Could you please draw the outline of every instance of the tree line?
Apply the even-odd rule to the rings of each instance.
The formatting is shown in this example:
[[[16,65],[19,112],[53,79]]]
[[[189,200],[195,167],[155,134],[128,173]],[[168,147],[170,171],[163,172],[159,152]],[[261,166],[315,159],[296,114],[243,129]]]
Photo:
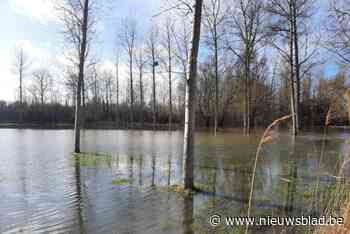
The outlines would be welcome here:
[[[201,37],[199,48],[196,88],[196,126],[212,129],[215,135],[219,128],[240,127],[247,136],[254,128],[265,126],[275,118],[293,112],[292,130],[296,136],[301,129],[314,125],[321,125],[330,105],[337,111],[334,117],[335,123],[346,124],[346,116],[342,94],[347,87],[350,29],[348,24],[350,9],[347,0],[327,1],[327,9],[322,12],[316,5],[320,2],[313,0],[204,0],[201,16]],[[186,87],[190,73],[189,61],[192,43],[193,26],[191,22],[194,11],[192,0],[166,1],[161,10],[153,16],[148,31],[144,34],[142,21],[131,16],[120,20],[115,35],[115,48],[112,67],[103,70],[96,49],[97,25],[100,20],[102,1],[91,0],[80,1],[68,0],[56,6],[62,25],[64,42],[69,50],[65,53],[66,63],[53,65],[61,67],[59,74],[46,64],[33,68],[34,55],[27,54],[23,47],[15,48],[13,71],[18,77],[18,101],[14,103],[0,102],[1,122],[75,123],[75,128],[84,127],[100,122],[110,122],[116,127],[137,128],[147,127],[155,128],[177,129],[185,124]],[[330,78],[325,76],[326,53],[331,62],[338,61],[341,68]],[[328,18],[326,24],[316,19],[321,15]],[[314,26],[323,26],[319,30]]]

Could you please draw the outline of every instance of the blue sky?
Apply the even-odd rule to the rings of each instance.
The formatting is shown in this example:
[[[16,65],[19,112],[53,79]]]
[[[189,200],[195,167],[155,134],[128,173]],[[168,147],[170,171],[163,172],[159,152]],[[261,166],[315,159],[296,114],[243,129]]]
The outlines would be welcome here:
[[[0,0],[0,24],[1,32],[0,55],[0,100],[13,101],[16,96],[16,89],[18,85],[18,79],[12,72],[13,55],[15,47],[20,44],[24,46],[31,58],[33,67],[48,60],[62,58],[63,54],[63,41],[60,33],[61,27],[54,16],[52,0]],[[130,1],[122,0],[109,1],[111,5],[110,9],[104,9],[101,18],[101,22],[99,26],[100,32],[95,48],[100,59],[111,62],[113,58],[114,44],[120,21],[123,18],[132,16],[138,21],[141,27],[141,33],[146,31],[151,21],[151,16],[158,12],[161,4],[161,0],[132,0]],[[30,72],[26,77],[30,78]]]

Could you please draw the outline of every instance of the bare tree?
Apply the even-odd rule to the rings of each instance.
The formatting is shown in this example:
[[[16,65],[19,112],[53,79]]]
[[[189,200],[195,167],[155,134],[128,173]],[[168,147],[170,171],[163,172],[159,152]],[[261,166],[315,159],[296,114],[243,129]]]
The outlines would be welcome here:
[[[82,115],[81,108],[81,101],[82,95],[84,88],[84,71],[88,54],[89,48],[91,44],[92,37],[95,31],[96,19],[93,15],[93,4],[88,0],[81,1],[79,0],[64,0],[58,4],[57,8],[60,13],[60,18],[64,25],[64,34],[65,38],[70,45],[73,46],[76,52],[76,58],[78,69],[78,75],[76,96],[75,115],[75,122],[74,126],[75,132],[75,152],[78,153],[80,152],[80,132]]]
[[[347,64],[350,64],[350,44],[349,46],[350,38],[350,27],[349,23],[350,19],[350,0],[332,0],[331,3],[330,15],[330,19],[328,29],[330,33],[330,37],[327,41],[326,46],[329,50],[338,56],[341,60]]]
[[[125,19],[122,23],[122,32],[120,35],[120,39],[122,46],[125,50],[127,54],[128,58],[129,71],[130,83],[130,107],[131,105],[130,117],[131,127],[133,127],[134,119],[134,97],[133,78],[133,74],[134,58],[135,54],[136,38],[136,22],[133,20],[129,20]]]
[[[46,96],[48,91],[50,87],[52,77],[48,69],[44,68],[39,68],[33,72],[33,82],[32,86],[35,91],[39,93],[39,94],[41,105],[44,105]]]
[[[234,49],[234,45],[229,45],[229,49],[236,55],[237,55],[244,65],[243,69],[244,73],[244,80],[243,84],[244,96],[244,119],[243,117],[244,133],[245,135],[249,135],[251,130],[251,69],[252,60],[259,44],[261,43],[264,37],[263,10],[263,2],[260,0],[238,0],[235,6],[232,11],[231,15],[232,20],[231,24],[232,28],[232,33],[238,38],[240,43],[238,45],[239,49]]]
[[[188,76],[188,65],[191,37],[190,25],[186,19],[182,19],[181,24],[176,25],[175,29],[176,33],[174,33],[174,44],[175,48],[174,53],[174,66],[180,69],[180,76],[184,79],[179,79],[177,83],[178,103],[178,111],[180,115],[184,114],[185,98],[185,81]]]
[[[206,27],[209,31],[210,38],[208,43],[212,48],[214,52],[214,57],[215,79],[215,94],[214,117],[214,135],[216,135],[218,122],[219,97],[219,67],[218,63],[219,51],[220,46],[219,45],[220,40],[223,35],[222,29],[220,32],[220,27],[224,22],[226,16],[222,9],[222,0],[210,0],[206,1],[203,7],[204,11],[204,23]]]
[[[175,56],[178,66],[180,66],[183,74],[183,77],[186,78],[188,73],[187,68],[188,70],[188,61],[190,48],[190,39],[191,41],[190,34],[190,30],[188,30],[189,26],[185,20],[183,20],[182,24],[180,29],[176,29],[177,33],[175,35],[174,33],[175,47],[176,45],[175,52]]]
[[[288,61],[289,65],[291,105],[293,128],[293,134],[296,135],[301,127],[301,108],[300,104],[301,100],[300,96],[301,90],[300,85],[301,81],[301,67],[311,56],[307,56],[302,62],[300,59],[300,46],[299,44],[301,35],[306,34],[306,20],[311,17],[311,12],[313,0],[288,0],[284,1],[280,0],[269,0],[266,8],[267,12],[271,14],[270,34],[276,38],[280,38],[283,42],[288,41],[287,51],[274,40],[271,41],[274,48],[276,48],[285,60]]]
[[[115,63],[115,70],[116,86],[116,121],[118,125],[119,123],[120,114],[119,107],[120,109],[119,104],[119,61],[120,57],[119,50],[116,52]]]
[[[156,74],[155,70],[159,63],[158,59],[159,55],[158,46],[159,34],[158,27],[154,24],[153,24],[147,39],[147,48],[148,52],[152,65],[152,102],[153,130],[155,130],[157,120],[156,119],[157,113],[156,86]]]
[[[24,46],[20,46],[15,49],[13,65],[13,72],[18,75],[19,79],[19,101],[22,106],[23,102],[23,77],[24,77],[27,70],[29,69],[30,63],[29,57],[25,51],[23,47]]]
[[[199,48],[201,28],[202,9],[203,1],[201,0],[196,0],[195,5],[193,11],[193,27],[192,34],[191,47],[188,64],[188,68],[189,74],[186,80],[185,114],[184,139],[184,185],[185,189],[193,189],[194,185],[193,181],[194,179],[194,170],[193,166],[194,160],[194,147],[195,125],[196,101],[196,94],[197,62]]]
[[[170,17],[168,16],[165,20],[165,29],[162,42],[164,48],[167,53],[167,61],[165,62],[166,66],[166,70],[168,74],[168,83],[169,103],[169,119],[168,117],[169,131],[173,130],[172,129],[173,110],[172,95],[172,80],[173,66],[174,46],[174,37],[173,32],[174,34],[175,28],[174,23]]]
[[[136,63],[138,68],[139,78],[139,86],[140,104],[140,118],[141,126],[144,126],[144,87],[143,82],[144,68],[146,64],[146,62],[144,58],[144,50],[143,46],[138,47],[138,51],[136,57]]]

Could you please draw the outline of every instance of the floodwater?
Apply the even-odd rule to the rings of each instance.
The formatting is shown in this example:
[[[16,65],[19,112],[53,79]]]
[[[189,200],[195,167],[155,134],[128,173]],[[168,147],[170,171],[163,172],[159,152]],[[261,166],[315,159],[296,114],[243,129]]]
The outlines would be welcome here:
[[[73,149],[73,130],[34,130],[0,129],[0,233],[240,233],[242,228],[220,225],[214,228],[209,225],[208,216],[215,213],[233,216],[246,215],[252,167],[260,134],[244,137],[237,133],[221,133],[215,137],[209,133],[201,132],[196,135],[195,160],[195,185],[200,191],[190,196],[172,190],[168,187],[182,182],[182,133],[161,131],[87,130],[82,132],[82,148],[84,152],[98,152],[98,155],[75,156],[71,153]],[[324,141],[321,131],[304,133],[294,140],[287,132],[274,133],[274,141],[265,146],[257,167],[252,214],[258,216],[317,214],[318,210],[313,200],[319,201],[320,193],[334,183],[342,160],[348,156],[348,140],[350,136],[348,129],[331,129]],[[272,233],[271,228],[251,227],[251,233]],[[290,233],[299,233],[298,228],[291,228]],[[317,193],[313,192],[317,183]]]

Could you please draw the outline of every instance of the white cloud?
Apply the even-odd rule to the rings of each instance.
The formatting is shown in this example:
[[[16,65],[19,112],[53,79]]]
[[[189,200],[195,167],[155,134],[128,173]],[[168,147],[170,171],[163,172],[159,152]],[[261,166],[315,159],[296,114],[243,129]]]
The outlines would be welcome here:
[[[0,100],[11,101],[15,100],[15,94],[17,86],[17,82],[16,77],[11,71],[12,66],[11,61],[12,60],[9,60],[7,56],[12,56],[7,52],[3,53],[2,51],[0,59],[0,65],[1,69],[0,74],[0,83],[4,85],[0,85]]]
[[[11,8],[15,13],[26,16],[34,20],[37,20],[42,23],[46,23],[58,20],[55,14],[54,4],[52,0],[8,0]]]
[[[103,71],[105,71],[114,72],[115,70],[115,65],[109,60],[104,60],[99,64],[99,68]]]

